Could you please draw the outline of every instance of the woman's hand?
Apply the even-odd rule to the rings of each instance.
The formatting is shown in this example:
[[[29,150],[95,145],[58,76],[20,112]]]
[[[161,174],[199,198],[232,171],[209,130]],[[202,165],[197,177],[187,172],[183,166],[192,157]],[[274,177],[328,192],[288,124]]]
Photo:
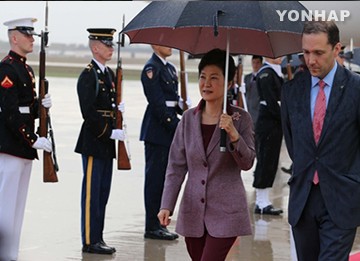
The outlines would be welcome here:
[[[159,220],[161,225],[166,227],[167,226],[169,225],[171,221],[170,216],[170,210],[166,209],[161,209],[158,214],[157,216]]]
[[[229,136],[231,142],[235,142],[239,140],[240,136],[240,135],[235,127],[231,116],[223,113],[220,117],[219,127],[225,130]]]

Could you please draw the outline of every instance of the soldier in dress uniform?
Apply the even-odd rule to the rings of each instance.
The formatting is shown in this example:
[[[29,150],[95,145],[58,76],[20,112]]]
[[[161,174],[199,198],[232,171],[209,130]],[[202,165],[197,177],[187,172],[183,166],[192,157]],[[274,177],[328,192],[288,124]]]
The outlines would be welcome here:
[[[145,177],[144,194],[146,217],[144,238],[171,240],[178,238],[178,234],[169,232],[165,227],[161,226],[157,217],[160,207],[170,146],[177,126],[179,121],[178,115],[182,113],[183,102],[178,93],[178,80],[176,67],[165,60],[172,54],[172,49],[167,47],[152,45],[154,53],[145,65],[141,75],[141,79],[144,93],[148,102],[141,127],[140,140],[145,142]]]
[[[125,140],[125,132],[121,129],[116,129],[115,124],[116,109],[124,113],[124,103],[116,105],[116,93],[114,81],[115,77],[114,72],[104,64],[111,60],[114,49],[113,41],[113,35],[116,30],[111,28],[91,28],[86,30],[89,32],[89,46],[93,56],[92,60],[82,72],[79,77],[77,85],[77,90],[83,122],[75,150],[82,155],[83,175],[81,202],[81,224],[82,242],[83,246],[82,251],[86,253],[107,254],[112,254],[116,251],[114,247],[109,247],[104,241],[103,234],[105,215],[105,211],[110,192],[112,178],[113,160],[116,156],[115,149],[115,140]]]
[[[246,75],[245,75],[244,79],[245,85],[246,90],[245,95],[248,108],[248,112],[249,112],[252,118],[254,126],[254,130],[255,129],[256,123],[258,116],[260,103],[259,96],[257,89],[256,80],[256,76],[263,63],[263,56],[253,55],[251,60],[252,66],[252,72]]]
[[[32,18],[23,18],[5,22],[4,25],[8,27],[8,34],[10,46],[10,50],[7,56],[1,60],[0,65],[0,260],[16,260],[18,256],[20,237],[33,159],[38,158],[36,149],[41,149],[50,152],[52,151],[52,144],[47,138],[38,136],[35,132],[35,124],[34,119],[38,118],[38,114],[39,104],[36,92],[35,79],[33,70],[26,62],[26,56],[33,51],[34,36],[35,34],[33,24],[38,19]],[[41,102],[44,107],[51,108],[51,99],[48,93]]]
[[[345,46],[341,46],[341,50],[336,58],[336,60],[340,66],[345,67],[344,62],[346,61],[345,57],[346,58],[344,50],[345,48]]]
[[[255,143],[257,163],[255,168],[253,184],[256,194],[256,203],[254,212],[257,214],[278,215],[282,214],[283,210],[273,206],[269,196],[277,171],[282,141],[282,133],[280,109],[281,88],[284,80],[281,71],[281,57],[276,59],[266,58],[264,64],[259,70],[256,77],[256,82],[260,103],[258,118],[255,127]]]

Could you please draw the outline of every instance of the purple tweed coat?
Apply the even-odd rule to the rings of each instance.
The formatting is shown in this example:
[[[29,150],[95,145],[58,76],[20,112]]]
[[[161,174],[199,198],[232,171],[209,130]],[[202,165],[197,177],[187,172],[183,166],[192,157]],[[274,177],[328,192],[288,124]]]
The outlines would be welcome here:
[[[253,166],[255,154],[253,124],[250,115],[241,108],[231,106],[227,113],[232,116],[234,124],[240,135],[240,140],[233,146],[227,138],[227,152],[220,152],[220,128],[216,127],[206,152],[204,148],[201,130],[201,102],[198,107],[187,110],[184,114],[177,128],[170,150],[169,159],[162,198],[161,209],[169,209],[173,213],[182,184],[187,176],[178,214],[176,226],[176,232],[185,237],[201,237],[204,233],[204,225],[211,236],[221,238],[248,235],[252,233],[245,189],[241,176],[241,170],[248,170]]]

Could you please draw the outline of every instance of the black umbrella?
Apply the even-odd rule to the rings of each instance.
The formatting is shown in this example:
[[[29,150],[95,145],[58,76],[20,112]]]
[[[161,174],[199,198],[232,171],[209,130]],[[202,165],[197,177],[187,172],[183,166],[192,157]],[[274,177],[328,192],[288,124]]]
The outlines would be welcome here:
[[[307,9],[297,1],[153,1],[146,7],[121,31],[130,37],[130,43],[145,43],[171,47],[182,50],[194,55],[203,54],[215,48],[226,50],[228,54],[254,54],[274,58],[293,53],[297,53],[302,50],[301,39],[303,24],[300,20],[294,21],[286,15],[279,16],[279,12],[283,14],[285,10],[300,14]],[[224,94],[227,90],[228,72],[228,60],[226,60]],[[223,112],[226,113],[226,95],[224,95],[224,105]],[[224,138],[222,140],[220,149],[224,150]]]
[[[307,9],[297,1],[154,1],[142,10],[122,31],[130,37],[130,43],[145,43],[166,46],[182,50],[194,55],[203,54],[215,48],[226,49],[226,43],[227,33],[229,33],[230,43],[230,54],[254,54],[274,58],[289,54],[301,52],[301,35],[303,24],[300,20],[296,21],[289,20],[287,14],[281,19],[278,12],[290,11],[300,14]]]

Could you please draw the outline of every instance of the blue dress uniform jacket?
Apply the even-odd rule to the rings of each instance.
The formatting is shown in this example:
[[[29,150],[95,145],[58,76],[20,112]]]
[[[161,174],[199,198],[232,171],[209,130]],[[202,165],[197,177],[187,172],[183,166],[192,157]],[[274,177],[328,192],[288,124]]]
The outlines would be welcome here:
[[[182,110],[177,105],[173,106],[166,106],[166,100],[177,104],[179,98],[178,91],[178,79],[175,67],[168,62],[165,66],[157,55],[153,54],[149,60],[145,65],[141,77],[144,93],[147,99],[148,103],[143,120],[140,135],[140,140],[164,146],[170,146],[177,126],[179,121],[177,114],[182,114]]]
[[[178,90],[178,79],[175,67],[168,62],[165,65],[159,57],[154,53],[147,63],[146,63],[142,72],[141,79],[144,93],[147,99],[148,103],[144,116],[141,129],[140,140],[145,141],[145,181],[144,192],[146,216],[145,221],[145,228],[146,232],[161,229],[160,223],[157,217],[161,201],[161,195],[164,183],[166,168],[168,161],[169,150],[175,131],[180,120],[176,114],[183,114],[177,103],[179,99]]]
[[[114,77],[114,73],[111,69],[107,67],[110,75],[106,75],[101,71],[96,63],[93,60],[83,71],[80,76],[77,85],[77,89],[82,116],[84,120],[77,143],[75,150],[75,152],[88,156],[92,156],[103,159],[114,158],[116,157],[115,148],[115,141],[110,138],[112,131],[115,127],[114,116],[115,118],[115,110],[117,109],[115,101],[116,96],[115,87],[112,80]]]
[[[19,55],[12,51],[0,62],[0,110],[0,152],[27,159],[32,159],[37,158],[37,151],[32,148],[33,143],[38,139],[34,131],[34,119],[38,117],[38,101],[36,96],[34,72],[30,66],[26,64],[26,58]]]
[[[106,207],[110,192],[112,176],[112,163],[115,156],[115,141],[109,138],[115,125],[114,116],[117,109],[115,102],[116,95],[114,81],[114,73],[107,67],[108,73],[103,73],[93,59],[92,61],[83,71],[80,75],[78,80],[77,89],[80,107],[84,121],[82,125],[75,152],[82,154],[83,168],[84,173],[82,185],[81,202],[81,221],[82,241],[83,245],[89,245],[98,243],[103,240],[104,219]]]
[[[272,187],[276,175],[281,147],[282,140],[281,113],[279,104],[281,96],[281,88],[283,81],[272,68],[265,64],[259,71],[256,77],[257,89],[260,101],[258,117],[255,127],[255,139],[257,163],[254,173],[253,187],[263,189]]]

